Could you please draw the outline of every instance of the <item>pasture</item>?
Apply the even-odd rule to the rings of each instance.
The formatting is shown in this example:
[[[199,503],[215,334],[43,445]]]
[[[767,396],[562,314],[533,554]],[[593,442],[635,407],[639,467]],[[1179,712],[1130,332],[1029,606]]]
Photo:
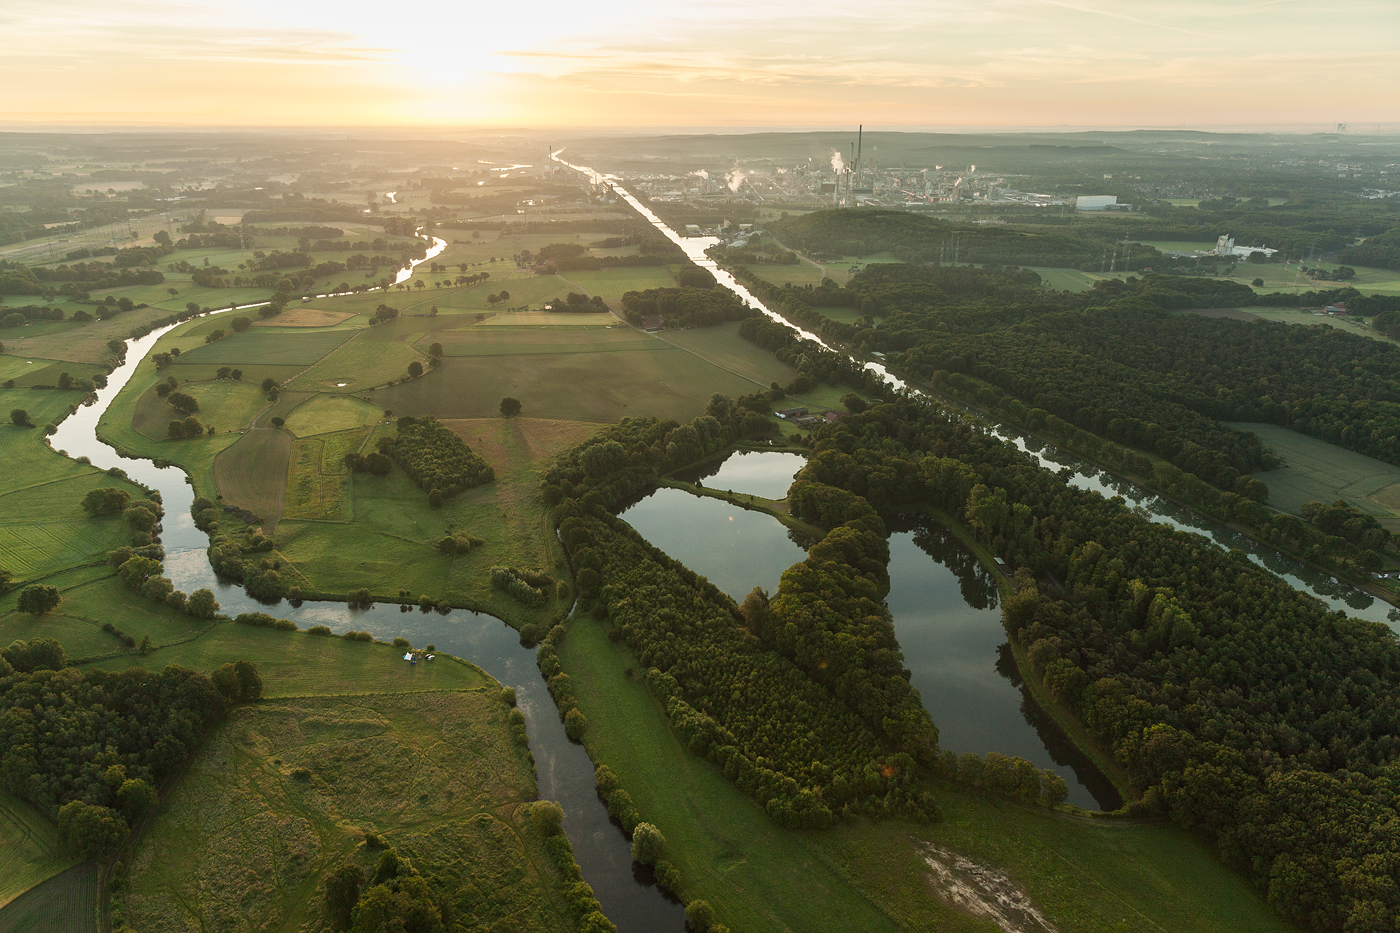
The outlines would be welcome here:
[[[597,295],[609,300],[620,299],[627,291],[643,291],[648,289],[676,287],[676,279],[669,267],[663,266],[626,267],[588,271],[577,270],[558,272],[557,276],[576,291],[581,290],[590,296]]]
[[[300,333],[283,333],[250,330],[241,334],[232,334],[211,344],[201,344],[185,350],[180,359],[182,366],[202,365],[207,367],[234,366],[256,362],[264,365],[309,366],[326,356],[352,336],[353,331],[335,330]],[[185,333],[186,343],[191,334]]]
[[[56,826],[31,805],[5,791],[0,790],[0,908],[4,907],[24,892],[70,867],[75,860],[61,852]],[[6,929],[6,911],[0,909],[0,930]],[[7,929],[20,929],[12,925]]]
[[[205,426],[212,425],[220,432],[239,431],[251,424],[259,413],[270,404],[258,385],[245,381],[224,379],[180,384],[179,391],[195,399],[200,407],[196,416]],[[152,390],[142,396],[133,415],[133,427],[154,441],[167,438],[169,420],[186,418],[185,413],[172,407]]]
[[[249,510],[263,520],[263,527],[269,534],[274,530],[283,513],[293,439],[291,433],[274,428],[256,428],[248,431],[216,456],[213,463],[213,482],[225,505],[239,506]]]
[[[99,870],[91,862],[71,868],[43,882],[8,904],[0,913],[0,933],[98,933],[97,914],[99,887]]]
[[[771,353],[739,337],[739,322],[729,322],[715,326],[685,330],[665,330],[657,333],[655,337],[688,351],[715,365],[752,381],[756,385],[744,389],[740,394],[750,394],[759,387],[767,388],[773,381],[785,386],[796,377],[797,371],[776,359]]]
[[[347,453],[359,451],[370,436],[370,430],[351,430],[297,439],[293,444],[287,477],[284,481],[286,492],[283,516],[288,519],[349,522],[352,517],[349,490],[351,475],[341,462]]]
[[[601,624],[586,619],[573,623],[558,652],[590,724],[585,741],[595,762],[609,765],[633,798],[643,819],[655,823],[669,842],[667,850],[692,887],[687,896],[707,897],[733,929],[823,931],[917,929],[982,932],[988,925],[931,895],[932,878],[921,847],[929,841],[1005,872],[1028,891],[1033,902],[1062,933],[1140,930],[1155,933],[1285,933],[1295,928],[1272,916],[1244,881],[1214,860],[1201,844],[1170,824],[1083,820],[947,786],[938,791],[946,819],[936,825],[854,819],[822,833],[793,832],[777,826],[710,763],[689,753],[671,730],[657,701],[627,669],[640,667],[630,653],[609,641]]]
[[[375,424],[383,419],[383,411],[377,407],[352,396],[321,394],[312,397],[296,407],[285,417],[287,429],[299,437],[343,431]]]
[[[302,306],[292,308],[274,317],[257,321],[253,326],[258,327],[283,328],[315,328],[332,326],[342,323],[353,315],[348,312],[333,311]]]
[[[399,414],[433,415],[439,418],[486,418],[498,414],[500,400],[507,395],[521,400],[527,416],[589,422],[610,422],[625,417],[654,415],[688,421],[702,412],[712,393],[719,392],[735,397],[755,390],[754,382],[713,365],[701,357],[657,339],[654,348],[612,352],[544,353],[492,357],[488,363],[469,357],[446,357],[442,366],[419,379],[373,392],[372,401]]]
[[[320,920],[319,883],[323,875],[347,860],[371,868],[380,853],[360,843],[367,832],[377,832],[447,892],[457,915],[484,929],[522,929],[565,932],[573,928],[562,908],[562,886],[547,869],[542,843],[517,807],[535,796],[535,783],[527,752],[514,744],[507,721],[508,706],[491,689],[348,698],[300,697],[240,708],[213,734],[134,852],[118,907],[124,921],[145,933],[219,927],[236,918],[269,929],[297,929]]]
[[[1400,531],[1400,468],[1276,425],[1253,423],[1235,423],[1231,427],[1254,432],[1288,462],[1283,469],[1251,474],[1269,487],[1269,505],[1298,515],[1303,504],[1315,500],[1326,502],[1343,499],[1357,509],[1375,516],[1392,532]]]
[[[496,315],[491,321],[499,319],[510,321],[521,318],[545,317],[564,320],[534,327],[484,324],[464,329],[448,331],[424,337],[422,342],[441,342],[445,357],[486,357],[534,354],[606,352],[655,349],[655,338],[629,326],[570,326],[569,319],[577,317],[596,317],[592,315],[526,314]]]
[[[292,391],[332,391],[347,387],[355,391],[384,384],[405,377],[409,363],[416,361],[426,365],[426,358],[411,348],[405,340],[373,340],[371,330],[359,334],[287,384]]]
[[[560,579],[568,579],[559,545],[547,524],[538,482],[554,455],[584,440],[595,428],[591,425],[526,418],[503,419],[498,416],[474,421],[445,421],[495,468],[496,480],[448,499],[440,510],[432,510],[425,495],[396,467],[387,477],[336,475],[344,452],[365,437],[363,430],[300,440],[289,484],[288,507],[278,531],[279,551],[317,592],[344,594],[361,586],[378,595],[394,594],[403,589],[487,611],[517,627],[527,622],[546,623],[568,607],[568,592],[539,607],[528,606],[490,587],[489,568],[496,564],[541,568]],[[434,545],[447,532],[468,532],[486,541],[466,554],[441,555]],[[324,442],[321,450],[307,447]]]
[[[62,373],[66,372],[74,378],[87,378],[105,370],[96,364],[59,360],[50,360],[20,356],[0,355],[0,384],[13,379],[17,389],[43,385],[52,386],[56,385]],[[5,334],[0,331],[0,338]]]
[[[156,308],[134,309],[103,321],[95,320],[87,323],[67,322],[38,331],[35,325],[0,331],[0,339],[5,345],[9,355],[98,364],[111,352],[106,343],[112,339],[125,340],[134,328],[147,326],[155,321],[168,316],[170,312]]]

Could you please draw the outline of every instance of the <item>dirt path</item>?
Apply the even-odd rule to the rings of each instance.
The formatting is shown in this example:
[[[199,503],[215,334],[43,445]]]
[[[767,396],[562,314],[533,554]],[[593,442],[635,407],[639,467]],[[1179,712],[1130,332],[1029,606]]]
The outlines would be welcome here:
[[[1033,905],[1026,891],[1004,873],[932,844],[927,842],[922,846],[925,862],[930,867],[929,880],[940,899],[953,906],[993,922],[1005,933],[1058,933],[1057,929]]]

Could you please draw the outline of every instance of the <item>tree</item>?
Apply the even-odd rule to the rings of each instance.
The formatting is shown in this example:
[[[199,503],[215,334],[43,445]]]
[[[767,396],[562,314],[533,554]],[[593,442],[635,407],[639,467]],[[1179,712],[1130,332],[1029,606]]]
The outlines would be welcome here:
[[[717,923],[716,915],[712,907],[707,901],[698,899],[690,902],[685,909],[686,920],[688,928],[696,933],[709,933]]]
[[[1256,278],[1251,282],[1252,287],[1257,288],[1262,288],[1265,284],[1263,278]]]
[[[156,791],[144,779],[137,778],[124,780],[116,794],[124,816],[128,822],[135,822],[156,805],[158,798]]]
[[[645,864],[654,864],[661,855],[665,844],[664,838],[660,832],[653,824],[646,822],[641,822],[634,829],[631,850],[632,857],[635,861]]]
[[[407,370],[408,375],[413,378],[419,378],[423,373],[424,369],[422,363],[416,360],[409,362]]]
[[[855,393],[847,393],[841,397],[840,401],[847,411],[854,414],[858,414],[865,411],[867,407],[866,400]]]
[[[211,618],[218,612],[219,606],[213,593],[207,587],[196,591],[189,595],[186,606],[188,614],[197,618]]]
[[[58,823],[60,838],[66,850],[83,859],[103,859],[113,852],[129,832],[129,826],[123,818],[110,808],[103,806],[94,806],[78,799],[64,805],[59,811]]]
[[[522,409],[522,403],[517,399],[510,397],[504,397],[500,404],[500,410],[502,415],[506,417],[512,417],[518,415]]]
[[[270,422],[274,428],[282,428],[286,421],[280,417],[274,416],[270,421]]]
[[[132,496],[124,490],[113,487],[102,487],[88,492],[82,502],[82,506],[90,515],[97,516],[117,513],[123,511]]]
[[[262,391],[268,392],[277,387],[278,384],[276,380],[271,377],[267,377],[262,381],[261,386]]]
[[[333,871],[326,879],[323,900],[323,912],[332,929],[339,931],[346,931],[350,929],[353,910],[359,900],[361,888],[364,880],[363,875],[359,867],[346,862]]]
[[[18,601],[17,607],[20,612],[28,613],[34,615],[42,615],[57,607],[61,598],[59,591],[55,586],[35,584],[27,587],[22,591]]]
[[[28,413],[25,409],[16,408],[11,411],[10,416],[11,421],[14,425],[32,428],[33,424]]]

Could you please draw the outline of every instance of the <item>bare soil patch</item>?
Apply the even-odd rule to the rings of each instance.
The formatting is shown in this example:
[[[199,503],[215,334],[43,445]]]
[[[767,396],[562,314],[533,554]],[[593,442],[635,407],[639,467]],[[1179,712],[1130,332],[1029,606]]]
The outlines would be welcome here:
[[[938,897],[948,904],[989,920],[1006,933],[1057,933],[1056,927],[1049,922],[1032,903],[1026,890],[1002,872],[930,843],[923,843],[924,862],[929,866],[928,882]]]
[[[337,325],[354,315],[350,313],[303,307],[299,307],[268,319],[259,321],[253,326],[262,327],[323,327]]]

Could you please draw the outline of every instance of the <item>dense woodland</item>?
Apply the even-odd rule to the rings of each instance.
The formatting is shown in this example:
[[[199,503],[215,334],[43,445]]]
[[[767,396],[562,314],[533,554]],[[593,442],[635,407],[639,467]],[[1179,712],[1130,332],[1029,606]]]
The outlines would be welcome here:
[[[633,326],[641,326],[646,317],[661,317],[668,327],[710,326],[728,321],[747,319],[756,313],[728,289],[713,287],[683,287],[659,288],[627,292],[622,296],[623,315]]]
[[[210,727],[222,720],[228,703],[257,699],[261,694],[261,681],[251,664],[225,665],[211,677],[173,665],[156,674],[136,667],[120,673],[97,669],[84,671],[69,667],[62,647],[52,640],[36,639],[0,648],[0,779],[6,788],[58,822],[65,845],[82,858],[105,858],[126,836],[130,828],[156,801],[156,791],[187,762]]]
[[[494,480],[494,470],[457,435],[430,416],[420,419],[405,416],[397,420],[397,436],[380,440],[381,450],[401,466],[412,481],[426,492],[445,498]]]

